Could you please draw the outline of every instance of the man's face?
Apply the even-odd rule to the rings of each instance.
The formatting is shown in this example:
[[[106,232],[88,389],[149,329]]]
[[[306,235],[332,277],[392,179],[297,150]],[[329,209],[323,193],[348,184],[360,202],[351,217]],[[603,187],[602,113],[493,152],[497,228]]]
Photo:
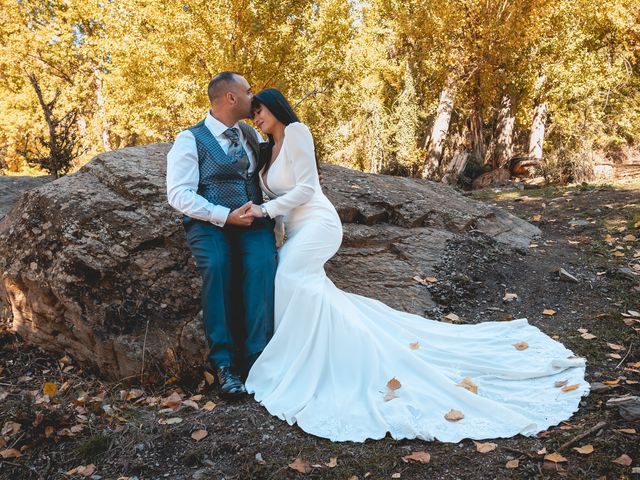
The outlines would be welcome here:
[[[235,111],[239,119],[250,118],[252,114],[252,110],[251,105],[253,97],[251,87],[248,82],[244,77],[238,75],[236,78],[236,82],[233,83],[233,91],[236,102],[235,107]]]

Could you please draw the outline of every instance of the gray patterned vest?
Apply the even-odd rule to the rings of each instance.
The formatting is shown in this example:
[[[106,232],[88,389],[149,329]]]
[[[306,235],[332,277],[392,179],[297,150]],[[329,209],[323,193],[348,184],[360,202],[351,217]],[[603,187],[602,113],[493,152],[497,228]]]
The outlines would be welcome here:
[[[195,137],[197,149],[199,166],[199,176],[198,193],[213,204],[225,206],[233,210],[241,206],[250,200],[257,205],[263,203],[262,193],[259,185],[258,168],[250,175],[242,163],[226,155],[216,139],[206,126],[204,120],[189,129]],[[258,162],[260,147],[254,131],[247,123],[239,122],[239,126],[249,146],[253,150],[255,161]]]

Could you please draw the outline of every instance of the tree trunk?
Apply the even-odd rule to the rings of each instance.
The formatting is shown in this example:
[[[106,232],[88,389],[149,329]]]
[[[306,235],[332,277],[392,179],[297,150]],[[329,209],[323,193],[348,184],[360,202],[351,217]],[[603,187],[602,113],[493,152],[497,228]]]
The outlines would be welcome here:
[[[481,164],[484,156],[484,151],[482,127],[482,123],[479,109],[474,109],[471,113],[468,121],[471,149],[471,154],[477,163]]]
[[[103,89],[104,83],[98,68],[94,68],[94,74],[96,89],[96,98],[101,128],[101,136],[104,149],[107,151],[111,151],[110,134],[110,126],[106,117],[105,98],[104,99]]]
[[[545,125],[548,106],[547,102],[542,101],[537,104],[534,111],[534,115],[531,128],[528,153],[530,158],[537,160],[542,160],[543,156],[543,145],[545,130]]]
[[[515,117],[512,111],[512,104],[511,97],[506,94],[502,96],[501,108],[499,113],[494,136],[492,140],[486,157],[485,164],[490,164],[493,170],[506,164],[513,155],[513,134],[515,122]]]
[[[468,151],[464,150],[458,150],[454,155],[448,166],[446,171],[442,179],[442,182],[452,185],[456,183],[460,175],[466,166],[468,160],[470,155]]]
[[[453,97],[455,93],[452,80],[450,77],[441,91],[436,117],[434,122],[430,139],[429,150],[427,154],[422,172],[422,178],[431,178],[439,169],[444,147],[444,143],[449,127],[454,101]]]

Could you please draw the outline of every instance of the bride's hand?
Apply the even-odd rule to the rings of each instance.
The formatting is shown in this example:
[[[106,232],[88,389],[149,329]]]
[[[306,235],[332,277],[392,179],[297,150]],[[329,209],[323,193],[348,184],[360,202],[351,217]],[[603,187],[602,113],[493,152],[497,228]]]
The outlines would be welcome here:
[[[253,204],[251,206],[246,212],[243,216],[244,217],[248,217],[261,218],[263,217],[261,209],[259,205]]]

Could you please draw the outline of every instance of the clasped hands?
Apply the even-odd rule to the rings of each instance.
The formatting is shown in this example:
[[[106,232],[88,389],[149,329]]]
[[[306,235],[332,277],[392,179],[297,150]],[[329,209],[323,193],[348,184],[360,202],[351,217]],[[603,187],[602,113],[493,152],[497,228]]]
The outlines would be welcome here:
[[[255,218],[262,218],[263,216],[260,206],[252,203],[254,202],[249,201],[240,207],[230,212],[225,223],[227,224],[246,227],[251,226]]]

